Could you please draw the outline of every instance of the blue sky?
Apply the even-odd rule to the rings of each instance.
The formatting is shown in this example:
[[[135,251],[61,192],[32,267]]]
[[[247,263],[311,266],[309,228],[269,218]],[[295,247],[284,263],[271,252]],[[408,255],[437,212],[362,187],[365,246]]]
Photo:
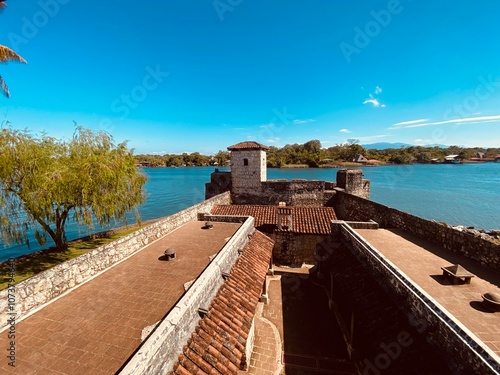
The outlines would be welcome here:
[[[245,139],[279,147],[318,138],[325,148],[344,142],[350,138],[359,139],[361,144],[380,142],[500,147],[500,31],[498,24],[500,0],[415,1],[405,0],[375,1],[321,0],[311,1],[217,0],[86,2],[75,0],[7,0],[8,6],[0,15],[0,43],[11,47],[28,61],[27,65],[12,63],[0,66],[0,72],[10,88],[11,99],[0,97],[0,121],[8,120],[14,128],[27,128],[36,133],[44,131],[58,138],[70,137],[74,129],[73,121],[92,129],[109,131],[117,141],[127,140],[136,153],[177,153],[198,151],[209,155]]]

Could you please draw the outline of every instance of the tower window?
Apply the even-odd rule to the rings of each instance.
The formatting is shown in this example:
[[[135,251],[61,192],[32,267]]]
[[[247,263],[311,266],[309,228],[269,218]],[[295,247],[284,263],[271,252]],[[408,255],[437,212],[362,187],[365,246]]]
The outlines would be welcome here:
[[[248,166],[248,159],[246,158],[243,159],[243,164],[244,166]]]

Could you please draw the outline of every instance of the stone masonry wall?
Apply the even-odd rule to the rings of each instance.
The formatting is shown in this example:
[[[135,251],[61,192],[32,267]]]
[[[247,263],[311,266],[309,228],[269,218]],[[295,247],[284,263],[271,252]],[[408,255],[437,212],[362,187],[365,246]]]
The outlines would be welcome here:
[[[205,199],[208,199],[227,191],[231,191],[231,172],[220,172],[217,167],[211,175],[211,181],[205,184]]]
[[[184,295],[138,349],[136,353],[118,374],[122,375],[165,374],[171,370],[189,337],[194,330],[200,319],[198,308],[207,308],[224,281],[222,273],[229,271],[236,261],[239,255],[238,250],[243,248],[248,241],[250,235],[254,230],[254,219],[249,216],[224,247],[191,286]]]
[[[15,288],[17,298],[16,305],[17,319],[18,321],[31,311],[57,297],[73,287],[83,283],[114,264],[138,251],[147,245],[159,239],[186,222],[196,220],[199,212],[209,212],[214,205],[230,204],[230,196],[227,192],[188,208],[173,215],[164,218],[135,232],[85,254],[47,270],[17,284]],[[5,289],[0,292],[0,329],[7,325],[8,291]]]
[[[297,267],[301,267],[304,263],[309,264],[314,264],[317,262],[316,257],[316,248],[318,244],[325,241],[328,236],[324,235],[312,235],[298,234],[286,231],[276,231],[268,236],[275,240],[275,245],[273,249],[273,261],[277,266]]]
[[[496,374],[500,373],[500,367],[495,358],[495,354],[456,319],[445,310],[442,310],[428,294],[416,285],[403,274],[396,267],[344,222],[337,221],[332,224],[332,230],[335,236],[339,236],[356,258],[372,272],[383,288],[397,301],[401,308],[407,311],[409,317],[425,323],[426,330],[422,332],[433,346],[451,360],[451,364],[456,374]]]
[[[362,197],[368,199],[370,194],[370,181],[362,179],[363,175],[362,170],[356,169],[340,169],[337,173],[337,186],[342,189],[347,193]]]
[[[281,202],[285,202],[287,205],[298,206],[322,206],[325,200],[325,181],[316,181],[296,180],[288,181],[274,180],[270,181],[262,182],[259,187],[250,191],[246,191],[235,189],[232,190],[232,199],[234,204],[244,204],[277,205]]]
[[[231,172],[232,188],[235,193],[246,192],[259,188],[262,181],[266,181],[267,175],[266,152],[262,150],[249,150],[247,151],[233,151],[231,154]],[[247,165],[245,165],[245,160],[247,161]]]
[[[402,229],[432,242],[446,249],[466,256],[480,263],[485,266],[500,272],[500,244],[489,241],[473,234],[461,231],[440,223],[415,216],[405,212],[394,209],[372,201],[351,195],[341,191],[337,191],[334,200],[333,206],[338,218],[343,220],[362,221],[375,220],[382,228],[393,228]]]

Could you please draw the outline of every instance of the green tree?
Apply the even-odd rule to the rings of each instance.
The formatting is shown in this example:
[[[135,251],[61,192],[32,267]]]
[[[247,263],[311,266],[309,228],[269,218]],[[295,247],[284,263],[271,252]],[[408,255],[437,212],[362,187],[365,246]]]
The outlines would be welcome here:
[[[108,225],[112,220],[125,219],[126,214],[145,201],[143,186],[148,178],[136,169],[134,157],[125,142],[115,145],[112,136],[103,132],[96,133],[78,126],[71,140],[64,142],[43,134],[39,139],[28,132],[5,128],[0,130],[0,230],[4,241],[28,244],[27,230],[33,230],[38,244],[43,245],[49,236],[61,251],[67,248],[65,226],[68,220],[91,227],[96,223],[100,225]]]
[[[219,166],[222,166],[226,164],[230,159],[230,153],[227,151],[225,151],[219,150],[217,154],[215,155],[214,156],[214,161],[218,163]]]
[[[27,62],[19,55],[4,45],[0,45],[0,63],[5,63],[11,61],[15,61],[25,63]],[[7,98],[10,97],[10,93],[6,84],[4,80],[0,74],[0,89]],[[7,6],[4,0],[0,0],[0,12]]]

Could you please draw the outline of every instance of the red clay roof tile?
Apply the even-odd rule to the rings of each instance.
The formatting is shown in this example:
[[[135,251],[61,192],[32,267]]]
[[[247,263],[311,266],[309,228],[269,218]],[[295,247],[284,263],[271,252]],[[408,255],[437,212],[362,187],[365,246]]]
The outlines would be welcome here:
[[[337,219],[333,207],[315,207],[287,206],[286,211],[291,213],[292,217],[292,232],[304,234],[331,234],[331,229],[330,222]],[[283,210],[283,207],[262,205],[218,205],[213,207],[211,214],[216,215],[239,216],[252,216],[255,220],[255,227],[258,228],[264,225],[278,225],[278,211]]]
[[[204,317],[188,342],[174,367],[172,374],[178,375],[197,374],[220,375],[235,374],[246,365],[249,359],[245,357],[245,346],[262,288],[264,283],[272,252],[274,241],[258,231],[255,231],[232,269],[229,277],[224,283],[209,307],[209,312]]]
[[[228,147],[227,149],[231,151],[238,150],[263,150],[268,151],[269,147],[254,141],[244,141],[246,142],[241,142],[234,145]]]

